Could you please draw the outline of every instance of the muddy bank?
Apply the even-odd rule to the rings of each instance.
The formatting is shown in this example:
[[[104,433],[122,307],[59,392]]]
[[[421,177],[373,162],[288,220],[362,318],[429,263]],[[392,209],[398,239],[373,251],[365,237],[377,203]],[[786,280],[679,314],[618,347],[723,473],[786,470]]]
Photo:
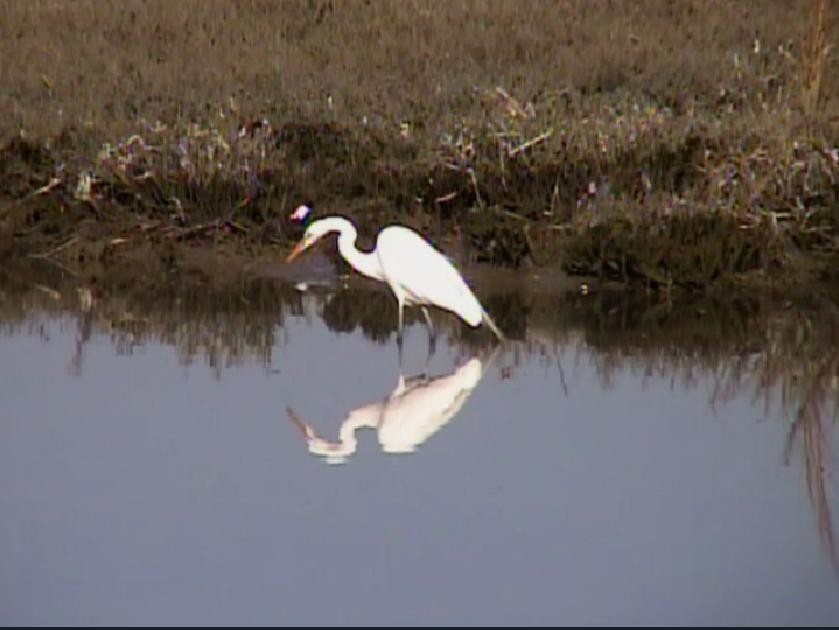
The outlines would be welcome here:
[[[0,181],[6,188],[0,207],[0,261],[29,258],[49,260],[92,278],[116,267],[148,274],[177,271],[202,258],[212,271],[214,257],[246,271],[252,262],[268,259],[279,261],[303,231],[287,219],[292,206],[315,196],[292,192],[320,186],[316,216],[335,211],[351,217],[359,226],[361,246],[372,247],[377,230],[394,221],[412,226],[462,264],[482,263],[514,268],[544,268],[653,288],[703,290],[714,285],[771,285],[776,287],[835,282],[839,268],[839,155],[836,148],[809,146],[771,157],[777,183],[752,192],[736,190],[738,183],[755,181],[759,174],[744,171],[725,174],[733,190],[719,197],[724,183],[707,177],[707,144],[671,159],[669,169],[693,174],[680,180],[682,188],[649,197],[617,187],[618,181],[645,177],[652,159],[618,153],[602,174],[585,183],[586,162],[571,162],[567,155],[547,155],[528,164],[483,165],[479,177],[448,172],[446,161],[425,166],[407,156],[393,159],[386,173],[364,138],[348,150],[347,162],[336,168],[322,145],[337,142],[333,127],[267,128],[259,150],[273,153],[276,165],[241,179],[234,166],[203,181],[195,180],[194,165],[166,152],[179,150],[162,138],[154,145],[139,139],[112,149],[88,170],[62,173],[61,152],[74,152],[73,137],[61,139],[68,144],[49,151],[29,141],[13,140],[1,149]],[[562,188],[583,192],[570,203],[541,204]],[[731,154],[731,164],[749,158]],[[397,153],[396,143],[381,152]],[[658,178],[673,179],[670,171]]]

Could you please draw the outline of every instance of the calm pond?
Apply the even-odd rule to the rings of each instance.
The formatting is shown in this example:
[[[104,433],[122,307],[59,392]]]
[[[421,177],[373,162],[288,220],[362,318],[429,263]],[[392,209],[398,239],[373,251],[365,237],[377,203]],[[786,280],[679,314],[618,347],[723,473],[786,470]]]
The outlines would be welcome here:
[[[839,577],[832,524],[839,508],[837,402],[839,395],[839,312],[831,303],[783,304],[753,300],[669,302],[656,298],[509,287],[498,293],[478,292],[510,339],[498,348],[489,332],[468,330],[442,312],[433,313],[440,337],[429,361],[422,314],[410,313],[401,369],[395,339],[396,310],[390,293],[339,281],[311,287],[262,278],[223,290],[175,285],[133,294],[38,278],[2,288],[0,303],[0,623],[13,624],[167,625],[669,624],[810,625],[839,623]]]

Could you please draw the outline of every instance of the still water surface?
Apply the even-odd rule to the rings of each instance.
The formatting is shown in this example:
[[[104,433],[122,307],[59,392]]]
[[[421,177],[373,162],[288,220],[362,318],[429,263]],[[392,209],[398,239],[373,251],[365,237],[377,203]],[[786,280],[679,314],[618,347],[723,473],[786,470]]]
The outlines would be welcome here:
[[[463,343],[459,327],[443,328],[435,354],[425,366],[426,332],[418,322],[408,329],[402,370],[393,337],[328,326],[323,298],[305,295],[232,354],[206,348],[232,343],[242,323],[210,308],[188,316],[173,306],[130,313],[147,328],[126,334],[125,311],[109,328],[87,296],[76,309],[26,310],[4,326],[0,345],[0,623],[9,624],[270,624],[294,625],[469,624],[839,624],[839,588],[829,521],[839,505],[834,379],[810,424],[795,433],[794,385],[803,379],[791,358],[785,367],[798,377],[767,379],[767,359],[784,337],[760,328],[763,345],[744,344],[742,333],[770,323],[742,322],[740,337],[717,342],[711,355],[683,340],[603,346],[603,328],[525,324],[505,348]]]

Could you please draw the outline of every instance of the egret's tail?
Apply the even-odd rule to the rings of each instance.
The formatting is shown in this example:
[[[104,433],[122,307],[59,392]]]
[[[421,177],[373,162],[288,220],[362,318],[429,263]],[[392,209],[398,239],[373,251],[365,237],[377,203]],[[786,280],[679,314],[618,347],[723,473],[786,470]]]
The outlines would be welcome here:
[[[497,337],[499,341],[505,341],[505,337],[486,310],[483,310],[483,319],[485,323],[489,326],[492,331]]]

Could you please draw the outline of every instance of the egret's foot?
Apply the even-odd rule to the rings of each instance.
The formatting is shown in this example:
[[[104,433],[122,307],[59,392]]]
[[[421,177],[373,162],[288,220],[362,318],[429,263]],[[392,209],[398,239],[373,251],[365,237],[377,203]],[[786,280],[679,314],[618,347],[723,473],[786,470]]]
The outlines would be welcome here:
[[[418,384],[422,384],[428,381],[428,376],[427,372],[422,372],[422,373],[415,375],[410,376],[405,378],[405,383],[409,386],[413,386]]]

